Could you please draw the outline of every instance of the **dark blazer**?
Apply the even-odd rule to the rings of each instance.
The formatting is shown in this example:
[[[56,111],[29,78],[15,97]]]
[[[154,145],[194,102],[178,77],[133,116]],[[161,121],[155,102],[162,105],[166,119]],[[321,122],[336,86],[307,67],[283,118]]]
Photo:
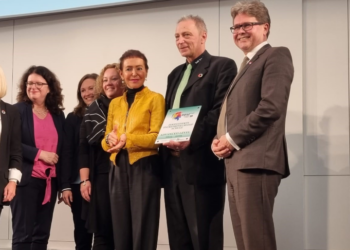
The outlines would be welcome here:
[[[217,124],[220,112],[220,108],[227,89],[236,75],[237,71],[235,62],[231,59],[222,57],[212,56],[206,51],[201,56],[202,59],[191,73],[189,81],[183,92],[180,102],[180,107],[185,107],[201,105],[201,110],[197,121],[190,139],[190,145],[184,150],[180,152],[180,160],[181,164],[185,169],[186,179],[189,184],[206,185],[219,185],[225,183],[224,162],[219,160],[213,153],[211,149],[211,143],[216,133]],[[171,109],[178,86],[187,64],[182,64],[174,69],[168,76],[168,84],[166,94],[166,110]],[[162,146],[160,149],[164,163],[164,168],[170,168],[167,165],[167,160],[170,154],[170,149]]]
[[[9,168],[15,168],[21,171],[22,169],[22,158],[21,135],[21,122],[20,115],[17,109],[11,105],[4,102],[0,100],[1,129],[0,138],[0,200],[0,204],[2,204],[3,197],[3,191],[8,182]]]
[[[68,114],[68,115],[64,123],[64,140],[62,152],[61,185],[62,189],[71,188],[71,183],[75,181],[78,178],[80,169],[79,164],[79,139],[80,129],[82,118],[78,116],[72,112]]]
[[[24,186],[28,184],[32,174],[33,167],[34,161],[39,150],[40,149],[36,148],[34,134],[34,125],[33,118],[32,105],[25,102],[20,102],[13,105],[19,110],[22,122],[21,124],[22,138],[22,152],[23,156],[22,173],[22,179],[19,186]],[[61,184],[59,178],[60,177],[61,159],[60,159],[63,142],[63,133],[64,115],[62,111],[60,115],[51,114],[58,134],[58,138],[57,153],[59,157],[58,163],[56,165],[56,172],[59,190],[61,189]]]
[[[264,45],[239,74],[234,81],[228,92],[226,113],[227,123],[227,130],[233,140],[242,150],[233,152],[235,153],[225,161],[228,166],[238,169],[265,169],[275,171],[285,177],[290,174],[288,162],[286,141],[285,138],[285,125],[287,105],[294,72],[291,55],[288,49],[283,47],[272,47],[269,45]]]

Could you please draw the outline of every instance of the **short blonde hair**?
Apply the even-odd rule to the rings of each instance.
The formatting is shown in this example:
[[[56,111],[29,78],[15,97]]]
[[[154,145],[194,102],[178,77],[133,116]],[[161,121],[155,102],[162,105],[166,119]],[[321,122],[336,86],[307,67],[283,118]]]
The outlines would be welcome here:
[[[0,68],[0,98],[4,97],[6,94],[7,90],[7,86],[5,76],[3,71],[1,67]]]

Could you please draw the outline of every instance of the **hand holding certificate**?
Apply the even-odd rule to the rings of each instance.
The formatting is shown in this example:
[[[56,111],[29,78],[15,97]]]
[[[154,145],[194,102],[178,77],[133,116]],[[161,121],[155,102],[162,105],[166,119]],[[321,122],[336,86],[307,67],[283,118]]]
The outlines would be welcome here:
[[[172,141],[178,142],[189,141],[201,108],[201,106],[191,106],[193,107],[188,107],[176,109],[169,110],[164,120],[163,124],[156,140],[156,144],[162,143],[166,143]]]

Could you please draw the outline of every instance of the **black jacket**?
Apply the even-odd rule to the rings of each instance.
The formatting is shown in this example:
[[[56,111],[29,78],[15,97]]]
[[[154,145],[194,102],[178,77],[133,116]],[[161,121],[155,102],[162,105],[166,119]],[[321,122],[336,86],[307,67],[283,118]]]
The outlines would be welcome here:
[[[79,175],[79,139],[80,129],[82,118],[78,116],[72,112],[68,114],[68,115],[64,123],[64,140],[62,152],[62,159],[61,184],[63,189],[71,188],[71,183],[77,179]]]
[[[0,100],[1,129],[0,138],[0,200],[0,204],[2,204],[3,196],[3,191],[8,182],[9,168],[15,168],[21,171],[22,167],[22,158],[21,135],[21,122],[20,115],[17,109],[11,105],[4,102]]]
[[[193,69],[189,80],[182,94],[180,102],[180,107],[188,107],[202,105],[200,113],[190,139],[190,145],[184,150],[180,152],[180,162],[184,169],[186,175],[186,179],[189,184],[204,185],[222,185],[225,181],[224,161],[219,161],[210,148],[213,139],[216,134],[217,126],[221,105],[226,92],[237,72],[236,63],[231,59],[222,57],[212,56],[206,51],[191,64],[199,62]],[[178,85],[181,79],[187,64],[182,64],[174,69],[168,76],[168,84],[166,94],[166,110],[171,109],[174,100]],[[170,155],[169,149],[162,146],[160,149],[163,161],[164,168],[169,168],[168,163],[168,159]],[[166,182],[167,176],[164,176]],[[164,174],[167,171],[163,170]]]
[[[13,105],[19,109],[22,122],[21,124],[22,138],[22,152],[23,156],[22,173],[22,179],[19,186],[24,186],[28,184],[32,174],[33,167],[34,161],[39,150],[40,149],[36,148],[34,134],[34,123],[33,118],[32,105],[25,102],[21,102]],[[57,153],[59,157],[58,163],[55,164],[56,168],[56,172],[59,190],[61,190],[60,174],[61,168],[61,155],[63,143],[63,133],[64,115],[62,111],[60,115],[51,114],[57,131],[58,137]]]

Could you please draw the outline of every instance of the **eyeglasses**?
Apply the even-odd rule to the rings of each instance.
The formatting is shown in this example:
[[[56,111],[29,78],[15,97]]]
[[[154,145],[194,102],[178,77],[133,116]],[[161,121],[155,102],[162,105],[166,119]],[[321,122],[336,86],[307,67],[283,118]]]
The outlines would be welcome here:
[[[265,23],[257,22],[251,22],[249,23],[245,23],[238,25],[237,25],[230,27],[230,29],[231,33],[236,34],[238,33],[241,28],[245,31],[248,31],[252,29],[254,25],[261,25]]]
[[[37,82],[33,82],[29,81],[31,82],[26,82],[26,86],[28,87],[29,85],[31,87],[35,85],[36,87],[40,89],[43,85],[47,85],[47,83]]]

